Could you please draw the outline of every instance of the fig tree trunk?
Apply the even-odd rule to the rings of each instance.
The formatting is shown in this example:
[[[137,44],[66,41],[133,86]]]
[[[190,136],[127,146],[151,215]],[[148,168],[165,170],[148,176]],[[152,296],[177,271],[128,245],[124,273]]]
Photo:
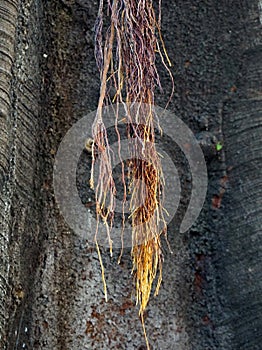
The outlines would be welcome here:
[[[76,234],[67,225],[58,209],[53,190],[53,168],[55,155],[61,141],[72,125],[97,107],[100,84],[94,53],[94,27],[99,3],[86,0],[1,0],[0,5],[0,263],[0,349],[73,349],[145,349],[144,335],[138,315],[138,307],[134,305],[130,252],[125,250],[119,265],[117,251],[112,258],[106,248],[102,252],[108,289],[108,303],[104,299],[100,265],[96,250],[89,240]],[[164,251],[163,280],[159,295],[151,298],[145,313],[145,324],[152,349],[202,350],[207,349],[239,350],[260,349],[262,340],[262,272],[261,207],[262,181],[261,159],[262,155],[262,6],[259,0],[216,1],[170,1],[162,0],[162,33],[172,66],[175,84],[175,94],[168,108],[189,125],[202,146],[206,159],[209,177],[208,190],[205,205],[199,218],[188,232],[181,234],[178,226],[188,201],[182,202],[175,220],[168,226],[168,236],[173,255],[167,247]],[[172,88],[170,77],[159,64],[159,70],[163,93],[156,93],[156,103],[164,108]],[[82,152],[79,171],[86,185],[90,176],[91,154]],[[190,179],[181,171],[181,186],[186,192]],[[79,190],[88,203],[92,191],[87,186]],[[86,130],[88,139],[91,135],[91,119],[90,130]]]

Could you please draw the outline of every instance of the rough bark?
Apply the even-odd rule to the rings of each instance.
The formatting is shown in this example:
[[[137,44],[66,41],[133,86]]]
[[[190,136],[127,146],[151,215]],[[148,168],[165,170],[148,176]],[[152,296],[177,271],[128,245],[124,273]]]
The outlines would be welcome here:
[[[2,1],[0,8],[0,189],[0,256],[0,349],[143,349],[145,344],[137,312],[131,301],[132,286],[130,252],[125,251],[121,265],[117,265],[117,252],[111,260],[107,251],[103,252],[109,291],[109,303],[104,302],[99,263],[95,249],[85,240],[71,232],[63,220],[56,205],[52,185],[54,155],[62,138],[73,123],[96,108],[99,91],[99,76],[95,65],[92,27],[95,22],[98,3],[86,0],[70,1],[21,0],[17,1]],[[262,68],[261,17],[258,1],[171,1],[163,0],[163,34],[173,67],[176,89],[175,97],[169,107],[190,126],[202,141],[209,170],[209,190],[205,206],[198,221],[186,235],[178,235],[175,221],[170,225],[169,235],[174,254],[165,253],[163,285],[159,296],[151,300],[146,317],[146,325],[152,349],[231,349],[259,349],[262,337],[261,282],[261,179],[261,141],[262,137],[261,102],[261,72]],[[164,106],[171,87],[167,74],[160,68],[161,81],[166,93],[158,98],[157,103]],[[83,164],[80,173],[88,179],[89,156],[83,154]],[[225,144],[222,152],[216,152],[211,140],[214,136]],[[187,188],[187,178],[182,176],[182,181]]]
[[[39,223],[42,211],[41,206],[42,201],[39,200],[40,176],[38,165],[38,155],[37,151],[39,135],[39,103],[40,81],[37,46],[39,41],[40,32],[38,25],[38,3],[33,3],[30,7],[28,2],[10,1],[4,1],[1,5],[1,36],[2,40],[1,53],[1,70],[2,74],[1,85],[1,147],[1,220],[1,301],[0,332],[1,336],[0,343],[2,349],[7,343],[14,347],[15,341],[9,341],[10,334],[14,334],[15,329],[19,329],[19,315],[24,313],[25,304],[29,297],[34,277],[37,254],[40,242],[40,230]]]
[[[1,22],[1,33],[0,56],[1,60],[0,91],[0,192],[0,220],[1,224],[0,237],[0,282],[0,330],[4,327],[5,321],[7,317],[6,308],[6,300],[8,292],[9,255],[8,254],[9,228],[9,210],[10,206],[9,191],[10,187],[7,183],[8,175],[10,175],[9,164],[9,160],[12,156],[11,143],[11,128],[12,124],[10,115],[11,111],[12,103],[11,89],[12,75],[11,71],[14,54],[14,48],[17,11],[17,1],[4,3],[0,10]],[[0,336],[0,344],[3,343],[3,334],[1,331]]]
[[[262,301],[261,297],[262,283],[262,274],[261,270],[262,260],[262,234],[261,230],[262,214],[262,189],[261,185],[262,173],[262,87],[262,25],[255,13],[249,10],[247,23],[239,30],[239,34],[242,38],[243,48],[241,55],[241,64],[235,81],[236,93],[225,102],[223,112],[223,126],[225,141],[225,148],[228,183],[228,188],[225,206],[223,210],[224,215],[219,232],[223,233],[221,239],[224,244],[224,250],[221,260],[223,267],[222,283],[223,307],[226,311],[222,322],[229,324],[230,340],[230,349],[257,349],[261,348],[262,333],[261,329],[262,313]],[[249,33],[248,38],[245,33]]]

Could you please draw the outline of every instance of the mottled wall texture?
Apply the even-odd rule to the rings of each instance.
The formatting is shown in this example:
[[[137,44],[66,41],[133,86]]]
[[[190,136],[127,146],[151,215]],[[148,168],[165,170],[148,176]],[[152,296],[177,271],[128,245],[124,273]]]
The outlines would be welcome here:
[[[99,1],[83,0],[0,0],[0,348],[8,350],[28,349],[33,350],[124,349],[145,349],[145,341],[133,297],[130,252],[125,249],[121,263],[117,265],[118,251],[111,259],[106,249],[102,250],[108,286],[109,300],[105,303],[99,263],[96,251],[89,241],[71,231],[58,210],[53,191],[53,163],[59,144],[66,132],[77,120],[96,109],[99,93],[99,77],[94,58],[94,26]],[[159,296],[151,299],[145,317],[148,335],[152,349],[201,350],[260,350],[262,341],[262,240],[261,236],[262,216],[262,15],[262,4],[257,0],[178,0],[172,1],[162,0],[162,32],[171,61],[175,84],[175,94],[168,108],[188,124],[196,135],[206,156],[209,178],[208,194],[200,217],[188,232],[181,234],[177,229],[188,200],[181,204],[175,219],[170,223],[168,235],[173,254],[165,246],[164,253],[163,282]],[[165,70],[159,64],[163,93],[157,94],[157,104],[164,107],[171,90],[171,82]],[[88,182],[91,156],[83,152],[78,173]],[[180,170],[181,182],[186,191],[190,179]],[[216,152],[215,145],[219,141],[224,147]],[[91,135],[91,121],[87,136]]]

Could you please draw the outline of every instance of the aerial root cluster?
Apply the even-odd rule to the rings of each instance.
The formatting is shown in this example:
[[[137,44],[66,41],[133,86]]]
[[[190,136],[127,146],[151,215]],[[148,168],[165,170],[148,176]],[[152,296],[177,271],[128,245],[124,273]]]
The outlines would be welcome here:
[[[169,72],[169,60],[165,50],[160,30],[161,4],[159,0],[159,17],[156,18],[152,0],[108,0],[107,5],[101,0],[95,30],[95,50],[96,60],[100,73],[101,86],[97,112],[92,131],[94,140],[92,170],[90,183],[91,187],[95,188],[97,221],[103,221],[107,228],[109,247],[112,254],[113,244],[110,234],[113,226],[114,219],[116,187],[112,172],[112,154],[106,128],[103,119],[103,111],[106,106],[114,106],[115,122],[115,129],[118,139],[118,153],[122,167],[123,201],[122,229],[123,234],[122,241],[124,245],[124,229],[126,222],[124,211],[128,193],[131,193],[130,206],[130,217],[132,228],[132,254],[134,281],[136,288],[136,298],[140,308],[139,312],[143,323],[143,315],[149,300],[153,284],[156,279],[155,295],[159,290],[162,278],[162,259],[160,235],[167,230],[164,218],[163,198],[164,182],[160,158],[156,148],[155,139],[155,128],[160,128],[159,121],[154,109],[155,99],[155,87],[162,88],[156,66],[156,54],[160,55],[163,64]],[[126,134],[129,141],[129,151],[128,176],[126,176],[124,161],[121,157],[121,133],[118,128],[124,118],[119,112],[119,105],[125,105],[125,116]],[[98,158],[99,164],[99,176],[95,184],[94,180],[94,165]],[[107,295],[101,254],[97,242],[97,247],[102,270],[105,293]],[[109,17],[111,23],[106,28],[103,23]],[[97,228],[96,237],[96,243],[99,233]]]

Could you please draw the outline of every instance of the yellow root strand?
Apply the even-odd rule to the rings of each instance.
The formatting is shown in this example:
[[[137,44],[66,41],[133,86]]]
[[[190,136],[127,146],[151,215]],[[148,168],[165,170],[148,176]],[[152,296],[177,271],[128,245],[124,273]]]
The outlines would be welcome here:
[[[107,292],[107,287],[105,277],[104,268],[102,259],[99,246],[96,240],[96,247],[98,255],[101,268],[101,272],[102,280],[104,288],[104,293],[106,303],[108,301]]]

